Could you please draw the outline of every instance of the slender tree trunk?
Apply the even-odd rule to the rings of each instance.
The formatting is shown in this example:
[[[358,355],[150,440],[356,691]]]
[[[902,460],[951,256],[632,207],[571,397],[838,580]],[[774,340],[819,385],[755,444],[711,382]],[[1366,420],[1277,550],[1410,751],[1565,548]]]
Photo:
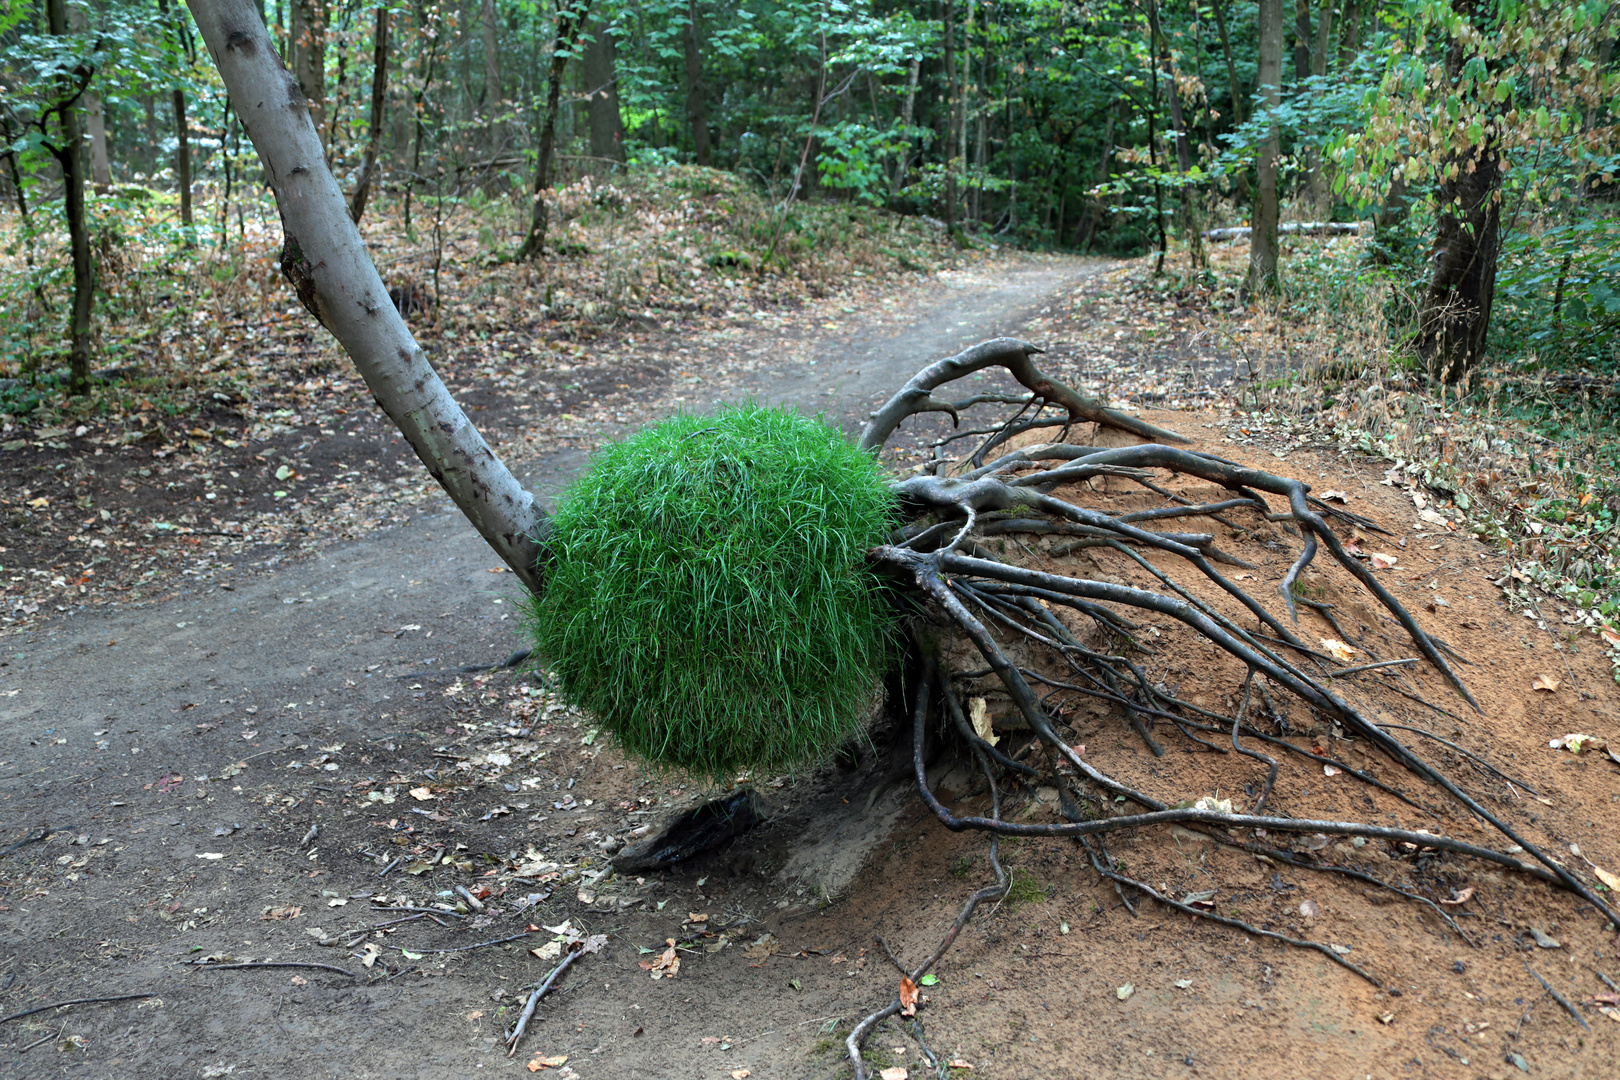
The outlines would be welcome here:
[[[688,0],[688,20],[683,32],[684,57],[687,86],[687,114],[691,129],[696,163],[707,168],[712,165],[710,134],[706,117],[706,85],[704,80],[702,51],[703,41],[701,35],[697,0]]]
[[[368,140],[359,176],[350,204],[350,216],[356,224],[360,222],[365,210],[374,176],[384,127],[387,92],[387,68],[390,23],[387,1],[378,2],[375,14],[373,72],[371,88],[371,107]]]
[[[1312,37],[1311,0],[1295,0],[1294,45],[1293,49],[1294,73],[1297,82],[1302,82],[1310,75],[1311,63],[1311,43]]]
[[[69,231],[74,284],[74,297],[70,336],[69,394],[82,395],[89,393],[91,319],[95,282],[95,270],[91,254],[86,215],[83,139],[77,100],[91,77],[91,71],[81,68],[63,76],[59,84],[64,102],[58,113],[60,120],[60,142],[49,149],[62,170],[64,189],[64,211]],[[70,34],[65,0],[47,0],[47,25],[52,36],[64,37]]]
[[[901,125],[905,132],[904,141],[891,181],[889,199],[891,203],[897,198],[909,170],[913,144],[910,130],[913,124],[915,103],[920,73],[920,60],[914,59],[909,63],[907,89],[902,103],[901,116]]]
[[[325,95],[325,61],[328,7],[327,0],[291,0],[291,28],[290,65],[317,132],[321,136],[323,148],[327,147]]]
[[[591,153],[593,157],[608,159],[622,165],[625,161],[622,115],[620,109],[616,65],[616,42],[605,21],[598,19],[589,27],[590,41],[585,47],[582,58],[585,85]]]
[[[86,92],[82,98],[89,139],[90,163],[92,181],[98,194],[105,194],[111,185],[110,168],[103,101],[98,93]],[[84,34],[88,29],[88,20],[83,7],[73,6],[68,12],[70,30],[76,34]]]
[[[503,98],[498,36],[499,23],[494,0],[483,0],[480,17],[483,41],[485,77],[482,100],[487,110],[495,110]]]
[[[557,116],[559,111],[560,91],[569,56],[574,52],[583,22],[589,15],[590,1],[586,0],[577,7],[559,15],[553,46],[547,89],[546,109],[539,142],[530,227],[524,243],[514,257],[517,262],[540,257],[545,242],[548,223],[548,209],[544,194],[550,188]]]
[[[1258,189],[1250,237],[1250,258],[1243,300],[1246,304],[1254,296],[1275,294],[1278,289],[1278,231],[1279,203],[1278,178],[1280,151],[1279,123],[1272,114],[1266,120],[1267,136],[1260,148],[1257,171]],[[1279,106],[1282,63],[1282,0],[1258,0],[1258,75],[1262,106],[1269,114]]]
[[[1493,299],[1500,244],[1500,208],[1501,164],[1500,149],[1487,123],[1485,143],[1449,155],[1440,175],[1436,242],[1431,257],[1433,272],[1420,309],[1417,347],[1432,380],[1450,384],[1463,380],[1483,359]],[[1457,86],[1470,56],[1455,39],[1448,50],[1446,68],[1451,86]],[[1454,9],[1465,15],[1474,14],[1475,0],[1453,0]]]
[[[1237,73],[1223,6],[1224,0],[1211,0],[1220,42],[1229,79],[1229,87],[1232,101],[1234,125],[1241,126],[1245,121],[1245,105],[1247,97],[1242,88]]]
[[[537,594],[542,588],[539,539],[547,524],[545,515],[488,446],[446,389],[388,296],[345,205],[343,195],[325,162],[318,134],[304,109],[295,78],[279,64],[252,0],[189,0],[190,7],[231,97],[237,101],[276,103],[282,107],[243,109],[241,116],[264,163],[281,212],[285,238],[280,264],[303,304],[335,335],[356,364],[373,395],[444,489],[525,586]]]
[[[1332,42],[1332,33],[1334,21],[1335,0],[1321,0],[1315,32],[1315,40],[1311,57],[1311,73],[1315,76],[1325,76]]]
[[[1345,0],[1341,20],[1341,30],[1338,66],[1341,78],[1345,77],[1360,47],[1362,16],[1360,0]]]
[[[189,126],[185,93],[182,88],[177,87],[172,90],[172,101],[176,141],[175,165],[177,186],[179,194],[182,223],[189,228],[193,225],[193,215]]]
[[[945,142],[945,221],[948,230],[954,234],[957,226],[957,196],[956,173],[958,162],[956,155],[958,136],[960,97],[958,89],[955,43],[954,0],[943,0],[944,66],[946,83],[947,135]]]

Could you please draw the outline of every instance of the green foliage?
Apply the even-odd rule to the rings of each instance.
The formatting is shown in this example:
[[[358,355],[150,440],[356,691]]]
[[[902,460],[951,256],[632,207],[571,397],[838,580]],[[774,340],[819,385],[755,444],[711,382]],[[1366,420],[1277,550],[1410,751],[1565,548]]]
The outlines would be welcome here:
[[[572,701],[594,713],[630,754],[718,781],[744,770],[782,770],[814,761],[857,731],[885,659],[889,615],[862,554],[886,536],[893,503],[875,459],[851,446],[833,429],[794,413],[749,405],[666,420],[596,454],[590,472],[563,496],[548,539],[547,592],[531,604],[531,631]]]

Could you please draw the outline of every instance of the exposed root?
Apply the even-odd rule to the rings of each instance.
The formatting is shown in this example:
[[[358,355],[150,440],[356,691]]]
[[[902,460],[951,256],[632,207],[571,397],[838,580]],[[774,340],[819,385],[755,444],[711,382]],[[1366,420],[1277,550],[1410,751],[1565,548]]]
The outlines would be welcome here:
[[[907,415],[941,410],[958,422],[975,405],[1016,405],[1019,413],[1002,423],[971,428],[984,441],[960,465],[943,459],[893,485],[912,520],[869,558],[925,603],[912,632],[924,669],[911,702],[915,782],[921,798],[949,830],[988,832],[996,883],[972,894],[943,942],[923,964],[911,970],[883,943],[892,963],[913,983],[942,957],[981,902],[1005,896],[1009,879],[997,859],[996,836],[1069,837],[1082,843],[1096,872],[1134,913],[1133,896],[1144,896],[1185,914],[1314,952],[1377,986],[1381,981],[1328,944],[1292,937],[1184,902],[1123,872],[1100,845],[1103,834],[1179,824],[1224,844],[1305,870],[1338,875],[1425,906],[1472,946],[1453,914],[1428,897],[1353,867],[1285,850],[1267,837],[1308,834],[1316,851],[1340,837],[1387,843],[1398,854],[1445,853],[1496,864],[1571,892],[1620,926],[1620,914],[1572,871],[1528,840],[1392,731],[1411,731],[1465,758],[1489,781],[1526,787],[1471,750],[1419,728],[1366,718],[1375,694],[1390,690],[1454,720],[1458,715],[1424,698],[1413,671],[1431,670],[1476,711],[1480,707],[1451,664],[1468,662],[1450,646],[1428,634],[1329,526],[1382,531],[1372,522],[1309,497],[1309,485],[1203,453],[1157,444],[1111,448],[1045,443],[988,454],[1022,432],[1047,424],[1038,414],[1048,404],[1067,410],[1064,428],[1082,419],[1162,439],[1171,435],[1042,377],[1029,358],[1040,350],[1013,339],[996,339],[929,366],[872,417],[861,446],[876,451]],[[1196,752],[1239,756],[1254,763],[1245,812],[1210,798],[1172,803],[1098,769],[1058,731],[1068,701],[1107,701],[1155,756],[1179,736]],[[1276,808],[1279,761],[1272,748],[1298,756],[1435,817],[1462,813],[1495,830],[1503,848],[1362,821],[1307,819]],[[1296,632],[1301,605],[1318,614],[1349,642],[1331,604],[1300,596],[1301,583],[1319,562],[1349,578],[1403,628],[1417,656],[1385,659],[1361,643],[1374,662],[1349,664],[1313,647]],[[1297,537],[1299,547],[1273,595],[1274,612],[1216,565],[1257,568],[1215,547],[1211,534],[1157,532],[1149,526],[1191,517],[1219,520],[1237,535],[1276,526]],[[1143,616],[1180,623],[1176,647],[1185,648],[1187,632],[1235,660],[1239,680],[1224,712],[1188,700],[1145,668],[1167,668]],[[929,786],[924,759],[928,731],[938,728],[977,762],[992,795],[989,816],[953,810]],[[1361,742],[1415,782],[1410,792],[1321,749],[1296,746],[1288,702],[1309,712],[1314,729]],[[995,745],[964,716],[962,697],[992,692],[973,685],[991,675],[1033,740],[1016,754]],[[1041,781],[1058,788],[1064,820],[1011,822],[1002,818],[997,769],[1021,782]],[[1111,515],[1074,501],[1094,477],[1149,491],[1173,504]],[[980,394],[952,403],[934,395],[945,383],[994,364],[1006,367],[1031,395]],[[1080,552],[1080,559],[1112,558],[1151,588],[1037,569]],[[856,1025],[845,1042],[857,1080],[867,1080],[859,1046],[878,1024],[902,1011],[900,996]],[[992,547],[1025,537],[1045,548],[1022,565],[1001,559]],[[1166,487],[1180,477],[1212,484],[1225,494],[1196,497]],[[1377,669],[1387,678],[1353,680]]]

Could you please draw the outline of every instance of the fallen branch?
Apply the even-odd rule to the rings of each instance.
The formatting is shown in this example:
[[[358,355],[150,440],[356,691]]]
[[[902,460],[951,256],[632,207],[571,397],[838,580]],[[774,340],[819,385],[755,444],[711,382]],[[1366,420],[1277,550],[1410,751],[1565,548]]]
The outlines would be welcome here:
[[[607,935],[595,935],[570,943],[569,952],[530,996],[512,1032],[506,1040],[509,1058],[515,1054],[516,1048],[540,1000],[552,987],[565,970],[585,954],[599,952],[607,943]]]
[[[1361,224],[1357,222],[1307,222],[1305,223],[1285,223],[1278,225],[1278,233],[1285,235],[1331,235],[1360,234]],[[1208,230],[1205,234],[1205,238],[1213,241],[1245,239],[1251,235],[1252,226],[1237,226]]]
[[[9,1015],[0,1019],[1,1024],[54,1009],[79,1004],[114,1002],[157,997],[157,993],[137,993],[123,995],[74,999],[66,1000]]]
[[[350,977],[356,977],[357,973],[332,965],[316,962],[280,962],[274,961],[219,964],[202,961],[177,961],[180,965],[189,966],[202,970],[218,970],[264,968],[307,968],[324,970]]]

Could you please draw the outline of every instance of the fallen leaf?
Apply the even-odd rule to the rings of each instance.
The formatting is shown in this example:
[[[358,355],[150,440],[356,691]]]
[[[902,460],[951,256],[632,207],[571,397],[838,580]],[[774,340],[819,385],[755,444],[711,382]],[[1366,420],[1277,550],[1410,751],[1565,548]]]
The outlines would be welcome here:
[[[1321,501],[1335,501],[1343,503],[1348,503],[1348,494],[1342,491],[1331,489],[1323,492],[1320,496]]]
[[[1583,733],[1571,733],[1549,741],[1549,747],[1556,749],[1566,749],[1578,755],[1589,749],[1603,750],[1607,748],[1607,741],[1598,737]]]
[[[1395,566],[1399,560],[1396,556],[1380,552],[1374,552],[1370,557],[1370,561],[1374,570],[1390,568]]]
[[[1135,990],[1134,984],[1127,983],[1119,987],[1116,991],[1116,995],[1117,999],[1123,1001],[1131,997]]]
[[[1189,979],[1184,979],[1180,980],[1176,980],[1173,985],[1179,989],[1187,989],[1193,986],[1193,980]]]
[[[564,1065],[568,1059],[566,1055],[554,1055],[556,1056],[538,1057],[529,1061],[526,1066],[530,1072],[537,1072],[549,1068],[558,1068]]]
[[[1468,886],[1456,892],[1455,898],[1451,899],[1442,899],[1438,902],[1443,905],[1454,906],[1458,906],[1467,903],[1475,894],[1476,890],[1476,886]]]
[[[1607,644],[1616,647],[1620,647],[1620,632],[1608,626],[1603,626],[1599,631],[1600,638]]]
[[[975,1070],[974,1066],[964,1059],[958,1058],[952,1058],[948,1064],[950,1068],[956,1069]]]
[[[751,1071],[747,1069],[738,1069],[731,1072],[731,1076],[732,1080],[744,1080],[751,1076]]]
[[[1387,1012],[1378,1016],[1379,1022],[1387,1026],[1393,1023],[1396,1015],[1392,1012]]]
[[[301,976],[293,975],[290,980],[290,985],[299,986],[307,985],[307,980]]]
[[[1620,993],[1607,992],[1594,995],[1591,999],[1592,1002],[1597,1004],[1620,1005]]]
[[[223,859],[226,856],[222,853],[196,853],[196,857],[202,859],[212,861]]]
[[[365,946],[361,960],[363,966],[367,968],[371,968],[380,956],[380,947],[374,943],[369,943]]]
[[[1550,675],[1538,674],[1531,682],[1532,690],[1553,692],[1557,691],[1560,685],[1560,680]]]
[[[1310,918],[1318,916],[1321,912],[1320,905],[1313,900],[1306,899],[1299,906],[1299,911],[1302,916],[1306,918]]]
[[[993,734],[991,718],[988,711],[986,699],[976,697],[969,700],[969,713],[975,733],[987,744],[994,746],[1000,739]]]
[[[1321,638],[1319,640],[1324,650],[1336,659],[1342,662],[1348,662],[1354,657],[1356,650],[1341,640],[1330,638]]]
[[[1610,1006],[1600,1006],[1599,1011],[1608,1018],[1615,1022],[1620,1023],[1620,1009]]]
[[[425,801],[432,800],[434,797],[429,788],[424,786],[410,789],[409,794],[415,799],[419,801]]]
[[[260,920],[274,920],[298,918],[301,914],[301,906],[283,906],[279,907],[267,907],[260,916]]]
[[[903,976],[900,982],[899,998],[902,1005],[901,1014],[909,1017],[916,1015],[919,993],[917,985],[908,976]]]
[[[1602,868],[1588,862],[1589,866],[1595,874],[1609,889],[1620,892],[1620,877]]]
[[[1338,775],[1342,772],[1342,770],[1332,765],[1324,764],[1323,769],[1324,775],[1330,777]]]
[[[1200,811],[1227,814],[1232,814],[1234,810],[1232,800],[1228,799],[1221,799],[1207,796],[1199,799],[1193,804],[1193,809]]]
[[[705,913],[689,913],[687,919],[688,923],[701,923],[705,922],[709,919],[709,915]]]
[[[878,1074],[881,1080],[908,1080],[909,1074],[908,1069],[898,1066],[882,1069]]]
[[[939,980],[936,975],[930,973],[925,975],[918,981],[920,986],[932,986],[937,984]]]

